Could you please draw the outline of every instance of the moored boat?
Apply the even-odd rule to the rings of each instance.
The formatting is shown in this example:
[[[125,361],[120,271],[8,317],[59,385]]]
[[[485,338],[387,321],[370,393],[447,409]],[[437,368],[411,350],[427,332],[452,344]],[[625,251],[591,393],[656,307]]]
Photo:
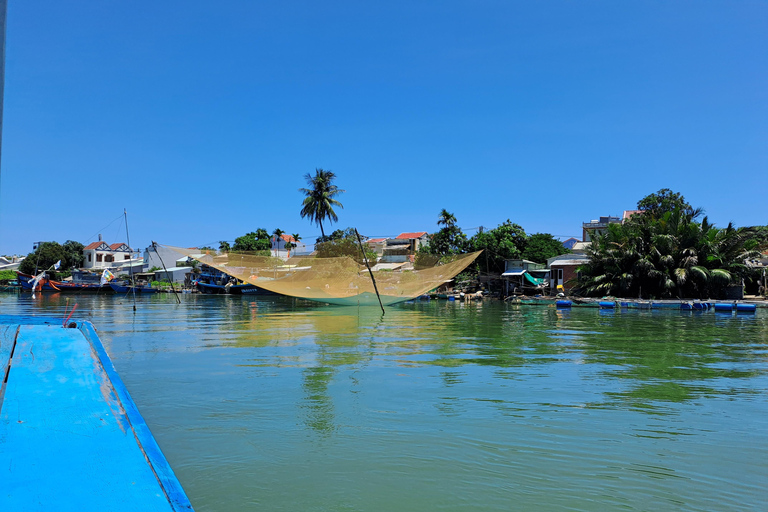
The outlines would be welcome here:
[[[72,292],[98,292],[103,291],[108,292],[112,292],[112,288],[107,284],[103,285],[87,283],[75,283],[53,280],[46,278],[39,280],[35,291]],[[32,291],[34,276],[22,273],[17,271],[19,283],[23,291]]]

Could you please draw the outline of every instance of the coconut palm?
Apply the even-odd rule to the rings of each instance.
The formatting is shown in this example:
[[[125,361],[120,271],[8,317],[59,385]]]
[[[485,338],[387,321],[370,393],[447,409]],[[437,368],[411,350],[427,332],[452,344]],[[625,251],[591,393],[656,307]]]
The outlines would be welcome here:
[[[316,169],[314,177],[308,172],[304,177],[310,188],[300,188],[299,191],[305,194],[300,213],[302,218],[308,217],[320,227],[323,238],[325,238],[323,222],[326,219],[329,223],[338,222],[338,217],[333,207],[343,208],[343,205],[334,197],[346,191],[337,187],[333,182],[336,177],[335,173],[321,169]]]

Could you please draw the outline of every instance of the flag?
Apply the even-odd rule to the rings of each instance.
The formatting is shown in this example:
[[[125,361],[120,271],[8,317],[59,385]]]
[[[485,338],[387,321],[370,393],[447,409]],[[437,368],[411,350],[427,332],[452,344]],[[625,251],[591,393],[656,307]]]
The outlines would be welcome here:
[[[115,276],[107,269],[105,269],[102,274],[100,281],[100,283],[102,286],[110,281],[114,279]]]
[[[60,268],[61,264],[61,259],[54,264],[54,269],[57,270]]]

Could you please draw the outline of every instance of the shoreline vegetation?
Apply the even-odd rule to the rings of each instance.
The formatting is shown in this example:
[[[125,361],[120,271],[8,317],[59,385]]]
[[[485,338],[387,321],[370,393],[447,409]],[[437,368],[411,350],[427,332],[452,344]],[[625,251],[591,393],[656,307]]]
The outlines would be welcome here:
[[[691,301],[727,300],[731,289],[741,287],[742,296],[766,297],[765,261],[768,248],[768,226],[737,227],[730,224],[723,229],[711,224],[701,208],[691,206],[680,193],[662,189],[640,199],[634,214],[620,222],[608,224],[603,231],[594,233],[583,254],[590,260],[576,269],[576,278],[566,282],[564,290],[548,290],[550,297],[566,292],[570,298],[624,297],[620,301],[656,300]],[[442,287],[436,291],[478,294],[505,299],[502,275],[507,260],[520,259],[546,265],[548,259],[572,252],[550,233],[527,234],[522,226],[508,219],[491,230],[481,226],[471,238],[462,231],[454,214],[443,208],[438,214],[436,231],[428,235],[412,256],[414,268],[423,268],[462,254],[483,251],[479,258],[456,278],[452,287]],[[314,255],[319,258],[347,256],[359,262],[377,260],[377,254],[366,245],[363,255],[354,228],[337,229],[327,236],[323,222],[329,225],[339,220],[334,207],[343,208],[337,197],[346,192],[335,185],[336,173],[318,168],[314,176],[308,173],[304,177],[309,188],[298,189],[304,195],[300,215],[320,227],[322,235],[316,239]],[[68,274],[68,269],[82,267],[84,260],[82,243],[69,240],[64,244],[45,242],[23,260],[19,271],[30,273],[36,268],[48,268],[58,261],[63,263],[56,279]],[[218,249],[203,246],[198,249],[215,253],[248,252],[271,256],[272,242],[283,237],[285,249],[292,250],[301,238],[298,233],[290,235],[278,228],[271,232],[260,228],[235,239],[233,244],[221,240]],[[164,288],[162,282],[156,282],[157,288]],[[539,295],[546,290],[535,290]]]

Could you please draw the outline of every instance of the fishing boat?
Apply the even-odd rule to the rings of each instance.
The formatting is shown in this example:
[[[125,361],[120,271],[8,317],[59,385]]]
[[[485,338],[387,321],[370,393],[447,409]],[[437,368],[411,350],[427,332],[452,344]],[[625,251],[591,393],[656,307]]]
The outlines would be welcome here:
[[[158,289],[147,285],[138,285],[132,286],[129,284],[109,283],[109,285],[114,292],[119,293],[129,293],[133,291],[137,293],[149,294],[158,292]]]
[[[107,284],[103,285],[88,283],[76,283],[52,280],[47,278],[42,278],[38,283],[35,291],[72,292],[112,292],[112,288]],[[22,273],[17,271],[19,284],[21,285],[22,291],[32,291],[34,276]]]
[[[241,284],[225,284],[227,285],[214,284],[201,281],[195,281],[196,288],[202,293],[209,294],[263,294],[268,293],[254,285],[245,283]]]

